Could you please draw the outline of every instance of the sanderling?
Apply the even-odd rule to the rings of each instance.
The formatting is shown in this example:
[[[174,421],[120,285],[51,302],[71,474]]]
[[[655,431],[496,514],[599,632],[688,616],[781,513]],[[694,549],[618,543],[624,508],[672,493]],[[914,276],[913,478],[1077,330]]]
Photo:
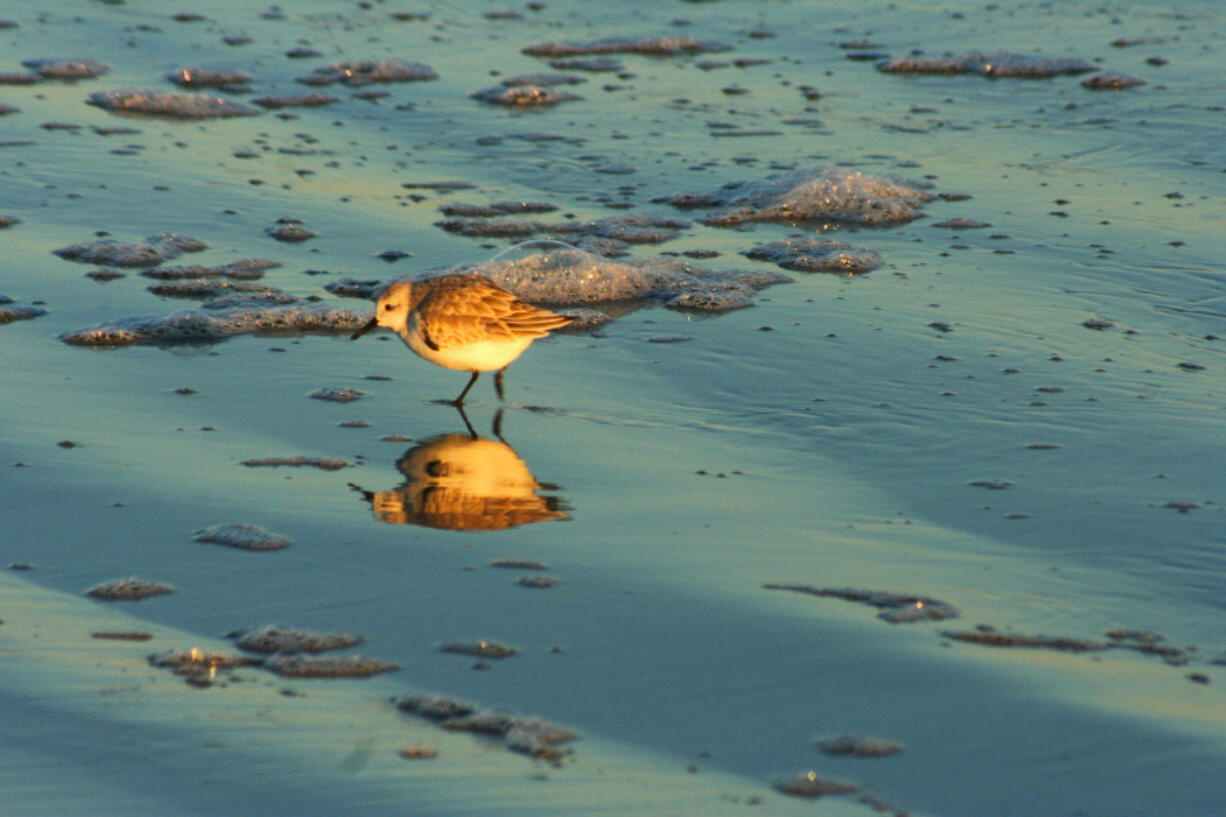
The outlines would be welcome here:
[[[409,348],[420,357],[443,367],[472,372],[471,378],[453,404],[459,407],[481,372],[496,370],[495,387],[500,400],[504,397],[502,378],[504,370],[537,338],[545,337],[551,330],[568,324],[573,319],[526,303],[487,279],[475,274],[452,274],[420,282],[398,281],[389,286],[379,298],[374,318],[351,336],[354,340],[378,326],[385,326],[395,331]]]

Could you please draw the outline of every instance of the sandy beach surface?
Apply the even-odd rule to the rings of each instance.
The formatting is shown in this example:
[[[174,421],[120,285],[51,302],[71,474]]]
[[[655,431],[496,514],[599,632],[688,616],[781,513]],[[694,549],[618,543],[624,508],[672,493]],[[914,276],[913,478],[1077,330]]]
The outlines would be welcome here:
[[[801,815],[1217,815],[1226,803],[1226,477],[1224,12],[1209,0],[1178,5],[762,2],[197,2],[180,6],[122,0],[0,9],[0,813],[15,815]],[[449,404],[468,377],[421,361],[387,331],[350,341],[385,282],[475,267],[525,298],[580,316],[579,326],[538,341],[507,371],[505,403],[483,376],[462,413]],[[134,576],[162,591],[139,600],[108,599],[108,583]]]

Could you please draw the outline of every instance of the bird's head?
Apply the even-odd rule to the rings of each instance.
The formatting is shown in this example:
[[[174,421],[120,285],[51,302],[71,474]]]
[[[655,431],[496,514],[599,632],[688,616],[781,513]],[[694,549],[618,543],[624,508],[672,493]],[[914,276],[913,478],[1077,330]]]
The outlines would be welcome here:
[[[379,326],[383,326],[397,330],[405,326],[411,306],[411,296],[412,286],[410,282],[403,281],[393,283],[382,294],[377,301],[375,314],[368,323],[352,334],[351,339],[355,340]]]

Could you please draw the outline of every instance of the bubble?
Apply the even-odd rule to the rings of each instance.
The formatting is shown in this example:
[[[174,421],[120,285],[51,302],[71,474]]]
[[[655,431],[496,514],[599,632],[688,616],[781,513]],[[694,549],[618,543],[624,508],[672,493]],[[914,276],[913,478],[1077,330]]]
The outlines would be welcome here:
[[[423,81],[436,79],[437,75],[430,67],[420,63],[394,59],[390,60],[364,60],[340,61],[316,70],[308,84],[329,84],[337,82],[353,87],[374,83]]]
[[[171,593],[175,591],[172,585],[141,579],[134,576],[98,584],[86,590],[85,594],[105,601],[128,600],[140,600],[154,596]]]
[[[558,210],[557,206],[543,202],[512,201],[508,202],[496,202],[486,205],[459,203],[450,203],[439,208],[444,215],[474,218],[489,218],[501,215],[532,213],[544,213]]]
[[[148,291],[161,297],[180,298],[214,298],[226,293],[237,293],[271,303],[291,303],[298,301],[296,297],[275,288],[245,281],[237,281],[216,277],[188,278],[164,282],[147,287]],[[206,308],[219,308],[223,305],[212,301]]]
[[[244,460],[240,464],[246,467],[312,467],[327,471],[333,471],[353,466],[343,459],[326,457],[322,458],[316,457],[305,457],[300,455],[293,457],[275,457]]]
[[[888,73],[921,74],[954,74],[973,73],[988,77],[1023,78],[1048,78],[1061,75],[1085,73],[1098,70],[1097,66],[1083,60],[1072,58],[1051,58],[1002,52],[969,52],[953,57],[936,57],[910,56],[883,62],[877,65],[878,70]]]
[[[71,345],[100,346],[120,346],[138,344],[168,345],[217,342],[236,335],[258,332],[312,332],[351,333],[369,321],[369,315],[338,307],[315,305],[301,305],[240,307],[208,314],[195,310],[183,310],[166,315],[146,315],[123,318],[59,335],[62,341]]]
[[[257,98],[252,100],[255,104],[267,109],[278,109],[286,107],[319,107],[333,104],[338,98],[318,93],[309,93],[295,96],[268,96]]]
[[[717,190],[703,193],[683,193],[660,199],[679,207],[720,207],[718,211],[704,219],[704,223],[719,226],[730,226],[752,221],[829,222],[844,224],[881,225],[905,223],[921,216],[920,205],[934,199],[925,189],[927,184],[897,178],[872,176],[850,168],[824,168],[819,167],[793,171],[758,181],[732,182]]]
[[[585,333],[611,322],[612,316],[594,309],[580,308],[556,309],[559,314],[571,318],[571,322],[564,327],[554,330],[554,332],[573,333]]]
[[[543,73],[515,75],[501,80],[501,84],[505,86],[541,86],[572,85],[587,82],[587,78],[575,74],[547,72]]]
[[[448,717],[439,724],[445,729],[451,731],[466,731],[497,735],[505,735],[517,722],[517,717],[507,711],[490,710],[479,713],[457,717]]]
[[[575,740],[579,737],[570,729],[539,718],[518,719],[505,735],[506,745],[510,750],[549,760],[557,760],[566,753],[557,747],[561,744]]]
[[[564,222],[547,228],[556,233],[577,233],[611,239],[629,244],[661,243],[678,237],[680,231],[691,227],[689,221],[654,216],[647,214],[630,214],[583,222]]]
[[[100,283],[106,283],[116,279],[126,277],[126,274],[115,270],[104,267],[85,273],[85,277]]]
[[[243,307],[251,307],[278,304],[292,304],[298,301],[297,297],[281,291],[265,287],[257,291],[245,292],[235,292],[215,297],[202,304],[202,309],[223,311]]]
[[[308,395],[312,399],[334,402],[346,403],[358,400],[365,396],[365,393],[356,389],[346,387],[344,388],[320,388]]]
[[[1114,72],[1103,72],[1084,79],[1080,85],[1092,90],[1120,90],[1147,84],[1144,79]]]
[[[548,567],[545,563],[533,560],[521,559],[493,559],[490,563],[491,566],[502,568],[515,569],[544,570]]]
[[[172,118],[192,119],[257,115],[260,111],[230,101],[223,98],[202,94],[175,92],[159,92],[143,89],[126,89],[91,94],[86,103],[114,112],[120,113],[162,116]]]
[[[422,189],[449,192],[456,190],[474,189],[476,187],[473,183],[455,180],[447,181],[421,182],[404,182],[401,186],[407,189]]]
[[[254,665],[256,661],[236,653],[188,648],[190,649],[174,649],[150,655],[147,660],[151,666],[172,669],[178,674],[188,674],[205,673],[221,669],[230,669]]]
[[[300,243],[316,236],[316,233],[306,228],[301,221],[290,218],[283,218],[278,220],[276,224],[266,228],[265,233],[279,241],[290,243]]]
[[[325,290],[339,297],[348,297],[366,299],[373,299],[385,286],[383,282],[378,279],[357,280],[345,277],[325,285]]]
[[[557,583],[557,578],[546,576],[524,576],[519,578],[515,581],[518,585],[535,589],[546,589],[554,587]]]
[[[436,722],[445,730],[473,732],[501,737],[507,749],[542,759],[556,761],[570,753],[570,749],[560,749],[560,745],[578,739],[578,735],[567,727],[536,717],[521,717],[509,712],[498,710],[477,711],[477,706],[470,702],[439,695],[422,694],[405,696],[391,701],[398,709]]]
[[[824,272],[854,275],[866,273],[878,267],[881,261],[877,253],[842,242],[821,239],[810,236],[793,236],[757,247],[744,253],[749,258],[768,261],[786,269],[810,272]]]
[[[517,239],[544,233],[552,237],[563,236],[572,244],[583,244],[589,249],[607,257],[623,256],[630,244],[661,243],[679,237],[680,231],[690,227],[690,222],[644,214],[629,214],[582,222],[566,221],[553,224],[538,221],[476,217],[458,217],[441,220],[434,225],[447,231],[473,237],[495,237]]]
[[[440,651],[484,658],[501,659],[513,656],[518,652],[517,648],[489,640],[481,640],[472,642],[455,642],[445,643],[439,646]]]
[[[32,69],[40,76],[46,79],[65,80],[73,80],[94,78],[100,76],[109,70],[108,65],[89,59],[36,59],[23,61],[23,66]]]
[[[541,231],[543,226],[534,222],[505,219],[465,218],[451,218],[438,221],[435,225],[448,232],[475,237],[523,238]]]
[[[190,266],[166,267],[141,271],[141,276],[162,280],[170,280],[222,276],[242,280],[254,280],[262,277],[265,270],[282,266],[279,262],[258,258],[239,259],[223,265],[212,266],[194,265]]]
[[[843,735],[837,737],[819,740],[817,744],[820,750],[827,755],[843,757],[870,758],[877,758],[886,757],[902,751],[901,744],[887,740],[864,738],[851,735]]]
[[[521,52],[529,56],[548,57],[564,57],[621,53],[627,53],[657,56],[667,56],[732,50],[730,45],[687,37],[665,36],[648,36],[644,37],[617,37],[586,41],[560,41],[539,43],[523,48]]]
[[[752,293],[745,291],[728,291],[691,290],[676,294],[665,301],[665,305],[671,308],[682,310],[709,311],[721,311],[744,308],[753,305]]]
[[[238,549],[258,551],[264,551],[285,549],[292,541],[284,535],[273,533],[257,525],[238,523],[234,524],[218,524],[194,532],[193,539],[198,542],[219,544]]]
[[[1011,487],[1013,483],[1007,480],[999,479],[982,479],[969,482],[968,485],[997,491],[1006,490]]]
[[[349,656],[339,657],[308,655],[290,652],[282,652],[274,655],[264,663],[265,669],[285,677],[306,678],[363,678],[400,669],[399,665],[361,656]]]
[[[172,233],[163,233],[148,237],[145,241],[126,243],[105,239],[86,244],[72,245],[53,250],[54,254],[69,260],[87,263],[123,267],[149,267],[156,266],[185,252],[198,252],[208,248],[207,243],[191,237]]]
[[[639,259],[622,262],[613,261],[557,241],[535,240],[512,247],[489,260],[464,270],[483,275],[527,301],[548,304],[572,304],[657,299],[673,307],[715,310],[736,308],[751,304],[754,289],[789,280],[785,276],[758,272],[715,272],[684,261],[669,258]]]
[[[323,633],[274,625],[266,625],[259,628],[235,633],[236,644],[239,648],[251,651],[265,653],[288,652],[305,652],[314,653],[350,647],[364,642],[362,637],[341,632],[333,633]]]
[[[46,314],[46,310],[37,307],[15,306],[0,304],[0,325],[20,320],[24,320],[36,318]]]
[[[926,596],[844,588],[823,588],[801,585],[765,584],[764,589],[789,591],[820,597],[836,598],[883,609],[878,617],[890,623],[910,623],[926,620],[943,620],[960,616],[959,610],[949,604]]]
[[[421,694],[406,696],[393,700],[394,706],[402,711],[409,712],[433,720],[440,721],[469,715],[476,711],[476,705],[469,702],[440,695]]]
[[[142,631],[95,631],[91,633],[91,638],[103,640],[144,641],[151,640],[154,636],[150,633]]]
[[[956,217],[940,222],[935,223],[931,226],[942,228],[953,229],[979,229],[994,226],[990,223],[964,217]]]
[[[1194,646],[1176,647],[1164,643],[1165,637],[1155,632],[1128,630],[1112,630],[1104,634],[1111,642],[1110,646],[1133,650],[1143,654],[1159,657],[1172,666],[1181,666],[1189,662],[1198,649]]]
[[[534,107],[549,106],[568,101],[582,100],[581,96],[558,91],[551,88],[532,85],[521,85],[512,87],[494,86],[471,94],[472,98],[492,104],[514,107]]]
[[[252,81],[251,77],[240,72],[208,69],[195,66],[191,66],[178,69],[169,73],[166,77],[173,83],[185,88],[225,87],[242,86]]]
[[[815,771],[805,771],[793,774],[779,776],[773,780],[772,785],[779,792],[793,796],[815,798],[830,795],[837,795],[850,793],[858,790],[855,785],[845,782],[820,777]]]
[[[579,57],[577,58],[563,58],[551,60],[549,64],[554,68],[562,70],[574,70],[587,71],[595,73],[618,72],[624,70],[624,66],[619,60],[608,57],[587,58]]]
[[[1081,639],[1065,637],[1033,636],[978,631],[968,632],[944,631],[941,635],[956,641],[994,647],[1013,647],[1045,649],[1074,652],[1100,651],[1110,649],[1109,645],[1099,642]]]
[[[37,73],[22,73],[0,72],[0,85],[24,85],[33,84],[39,82],[41,78]]]

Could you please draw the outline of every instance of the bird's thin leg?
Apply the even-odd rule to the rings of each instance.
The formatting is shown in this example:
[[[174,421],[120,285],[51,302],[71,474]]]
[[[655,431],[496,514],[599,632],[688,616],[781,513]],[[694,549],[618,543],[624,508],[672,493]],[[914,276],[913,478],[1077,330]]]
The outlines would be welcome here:
[[[505,397],[503,383],[503,375],[507,367],[503,367],[502,369],[498,370],[495,376],[495,386],[497,395],[500,400],[505,400]]]
[[[458,407],[463,405],[464,398],[478,379],[480,372],[478,371],[473,371],[470,380],[457,398],[452,402],[454,406]]]
[[[467,415],[463,408],[462,404],[455,404],[456,409],[460,415],[463,421],[471,439],[474,440],[480,439],[478,435],[471,424]]]
[[[492,427],[492,431],[495,437],[501,442],[506,443],[505,439],[503,439],[501,429],[504,411],[504,409],[500,407],[496,412],[493,419]]]

